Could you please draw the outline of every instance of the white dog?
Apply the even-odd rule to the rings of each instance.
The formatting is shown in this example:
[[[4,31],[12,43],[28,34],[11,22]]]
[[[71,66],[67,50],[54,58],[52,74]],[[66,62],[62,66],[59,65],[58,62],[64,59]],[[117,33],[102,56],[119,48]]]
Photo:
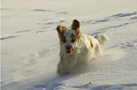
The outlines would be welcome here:
[[[86,65],[88,60],[91,60],[92,58],[102,54],[102,50],[104,43],[108,42],[108,37],[106,35],[100,34],[95,36],[95,38],[88,35],[82,34],[80,28],[80,23],[79,21],[75,19],[72,24],[70,29],[63,25],[58,25],[57,27],[57,31],[59,36],[60,42],[60,60],[58,64],[57,74],[58,73],[60,75],[64,75],[69,74],[74,72],[79,68]]]

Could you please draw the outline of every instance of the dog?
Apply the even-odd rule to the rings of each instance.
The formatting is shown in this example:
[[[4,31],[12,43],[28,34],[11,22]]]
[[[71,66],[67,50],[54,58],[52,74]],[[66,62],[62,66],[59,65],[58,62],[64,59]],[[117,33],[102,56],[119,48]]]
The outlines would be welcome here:
[[[67,28],[69,27],[62,25],[58,25],[56,29],[57,29],[58,34],[60,42],[60,60],[57,67],[57,73],[62,76],[76,72],[80,67],[85,66],[87,65],[87,61],[91,60],[94,57],[98,57],[96,56],[102,55],[102,50],[105,43],[109,41],[107,36],[103,34],[99,34],[94,37],[91,37],[93,36],[83,34],[80,29],[80,22],[78,20],[74,19],[73,21],[70,29]]]

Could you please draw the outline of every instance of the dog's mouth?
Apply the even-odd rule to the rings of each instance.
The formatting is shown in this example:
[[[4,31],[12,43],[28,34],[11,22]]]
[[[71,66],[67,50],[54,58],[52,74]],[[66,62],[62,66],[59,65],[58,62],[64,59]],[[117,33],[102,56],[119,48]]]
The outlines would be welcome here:
[[[69,54],[73,52],[74,48],[71,49],[66,51],[67,54]]]

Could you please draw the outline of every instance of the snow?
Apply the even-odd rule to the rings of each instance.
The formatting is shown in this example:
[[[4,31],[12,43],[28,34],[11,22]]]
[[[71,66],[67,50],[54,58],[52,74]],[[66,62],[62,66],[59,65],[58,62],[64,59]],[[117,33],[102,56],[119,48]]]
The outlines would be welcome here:
[[[1,82],[2,90],[80,90],[137,90],[137,28],[137,1],[135,0],[74,0],[24,0],[2,0],[1,3],[2,7],[1,10],[2,14],[1,15],[2,19],[1,22],[1,52],[1,74],[2,78]],[[58,61],[59,63],[59,41],[58,36],[56,31],[56,27],[58,24],[62,24],[70,26],[73,19],[78,19],[81,23],[81,28],[82,32],[89,35],[94,36],[101,33],[106,34],[109,38],[110,42],[104,49],[104,55],[93,59],[89,62],[89,66],[77,72],[77,73],[65,76],[58,76],[56,72],[57,66]]]

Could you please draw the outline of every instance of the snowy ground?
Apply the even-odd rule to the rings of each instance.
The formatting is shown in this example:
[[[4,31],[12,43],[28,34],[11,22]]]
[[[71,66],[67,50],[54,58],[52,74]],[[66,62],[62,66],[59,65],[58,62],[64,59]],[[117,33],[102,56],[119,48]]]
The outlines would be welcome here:
[[[2,79],[1,83],[2,87],[2,90],[80,90],[137,90],[137,0],[57,0],[2,0],[2,9],[1,7],[2,15],[2,34],[0,39],[1,41],[1,54],[2,58],[1,61],[2,69],[1,67]],[[109,45],[104,49],[104,55],[89,61],[89,67],[86,68],[72,75],[63,76],[63,77],[57,75],[56,72],[57,63],[59,62],[59,41],[57,33],[55,29],[58,24],[62,24],[70,26],[73,19],[78,19],[81,23],[81,29],[83,33],[88,34],[94,36],[101,33],[105,34],[109,37],[110,41]],[[91,82],[91,84],[87,83]]]

